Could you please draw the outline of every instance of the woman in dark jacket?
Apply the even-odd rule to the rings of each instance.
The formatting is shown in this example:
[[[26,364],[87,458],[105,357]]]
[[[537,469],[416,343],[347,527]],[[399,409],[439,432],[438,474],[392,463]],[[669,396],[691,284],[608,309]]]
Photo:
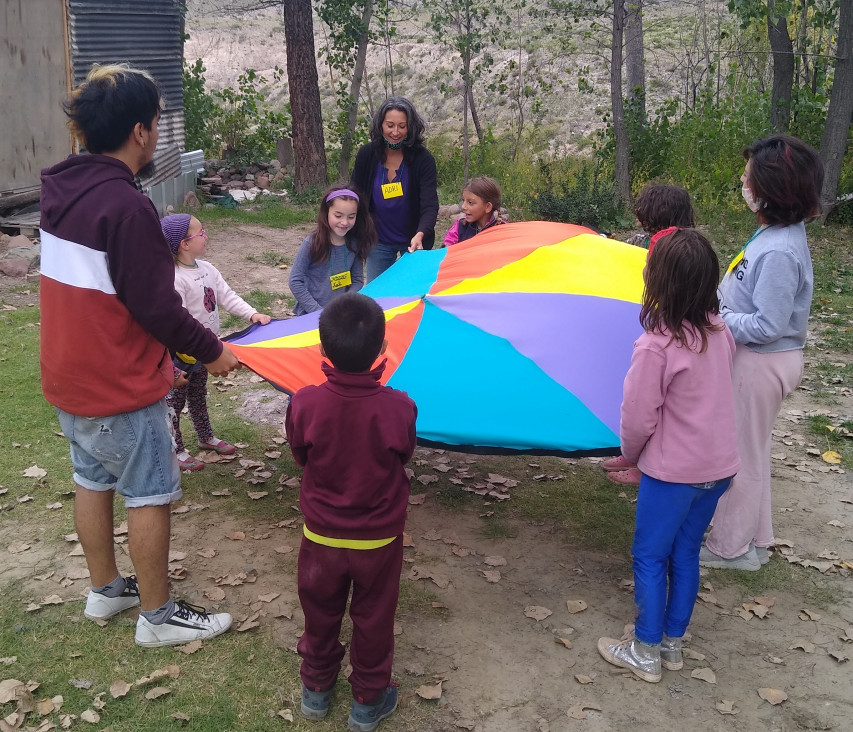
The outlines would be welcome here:
[[[435,160],[424,145],[424,123],[409,100],[402,97],[392,97],[385,100],[376,113],[371,124],[370,133],[371,142],[361,147],[357,154],[351,178],[356,190],[363,191],[369,200],[369,209],[373,217],[379,241],[367,257],[366,278],[369,282],[390,267],[400,255],[420,249],[432,249],[435,236],[434,228],[438,212],[437,177]]]

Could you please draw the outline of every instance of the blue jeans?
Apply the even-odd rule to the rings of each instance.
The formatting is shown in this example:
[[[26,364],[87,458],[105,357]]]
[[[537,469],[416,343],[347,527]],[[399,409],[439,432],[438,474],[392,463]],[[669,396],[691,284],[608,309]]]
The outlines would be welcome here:
[[[637,614],[635,633],[637,639],[646,644],[660,644],[664,633],[671,637],[683,637],[690,620],[699,587],[699,553],[704,531],[710,522],[719,499],[729,486],[731,477],[701,488],[686,484],[664,482],[643,474],[640,483],[636,512],[636,529],[632,548]]]
[[[171,419],[164,399],[149,406],[135,411],[108,416],[91,418],[76,416],[57,409],[60,425],[69,442],[75,483],[85,489],[93,491],[116,491],[124,497],[128,509],[143,506],[164,505],[181,498],[180,473],[174,449]]]
[[[408,252],[409,243],[397,244],[393,244],[379,241],[376,245],[368,254],[366,261],[366,282],[368,283],[380,275],[392,265],[398,257],[403,255]]]

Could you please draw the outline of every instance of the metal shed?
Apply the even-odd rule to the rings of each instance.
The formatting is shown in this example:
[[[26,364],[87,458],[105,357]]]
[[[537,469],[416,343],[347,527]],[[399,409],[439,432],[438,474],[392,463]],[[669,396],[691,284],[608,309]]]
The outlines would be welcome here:
[[[93,63],[126,63],[150,71],[164,92],[166,107],[159,124],[160,134],[155,160],[158,169],[154,178],[142,182],[146,189],[181,175],[181,152],[185,145],[182,83],[183,29],[182,3],[175,0],[0,0],[0,87],[0,99],[4,99],[0,153],[0,206],[37,200],[40,170],[76,151],[60,107],[68,92],[84,79]]]

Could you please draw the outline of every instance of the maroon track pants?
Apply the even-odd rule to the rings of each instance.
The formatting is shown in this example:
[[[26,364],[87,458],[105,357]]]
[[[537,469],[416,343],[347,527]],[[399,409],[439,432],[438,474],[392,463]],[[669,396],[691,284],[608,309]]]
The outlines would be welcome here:
[[[379,549],[361,550],[327,547],[303,537],[298,558],[298,592],[305,619],[305,629],[296,649],[303,660],[300,673],[303,682],[310,690],[323,691],[335,685],[345,650],[339,639],[341,624],[351,586],[350,616],[354,625],[350,649],[350,661],[353,669],[349,679],[355,700],[365,704],[374,702],[390,684],[394,649],[394,617],[398,601],[403,554],[402,536]]]

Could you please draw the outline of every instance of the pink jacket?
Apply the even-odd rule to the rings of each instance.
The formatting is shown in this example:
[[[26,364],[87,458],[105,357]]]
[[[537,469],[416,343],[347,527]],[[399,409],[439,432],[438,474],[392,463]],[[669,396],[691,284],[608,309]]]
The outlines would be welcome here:
[[[735,346],[731,333],[716,314],[711,322],[723,328],[709,333],[707,350],[701,354],[670,341],[669,333],[644,333],[635,343],[630,367],[625,379],[620,434],[623,457],[636,464],[643,473],[662,481],[693,484],[713,481],[733,476],[740,467],[737,448],[732,379],[732,363]]]

